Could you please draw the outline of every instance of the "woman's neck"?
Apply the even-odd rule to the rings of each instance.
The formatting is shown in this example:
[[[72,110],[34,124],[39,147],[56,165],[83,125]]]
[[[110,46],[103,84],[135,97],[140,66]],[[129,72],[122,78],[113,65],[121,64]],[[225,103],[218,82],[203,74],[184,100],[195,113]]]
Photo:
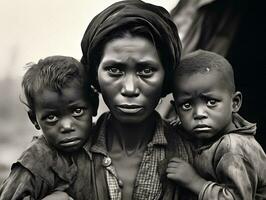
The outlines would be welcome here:
[[[141,150],[146,147],[147,144],[151,139],[153,135],[155,126],[155,117],[154,113],[144,121],[140,123],[136,123],[132,124],[128,123],[122,123],[115,119],[116,118],[111,117],[109,122],[107,126],[107,136],[108,134],[107,146],[108,150],[120,150],[126,151],[129,155],[131,151],[132,152],[133,152]]]

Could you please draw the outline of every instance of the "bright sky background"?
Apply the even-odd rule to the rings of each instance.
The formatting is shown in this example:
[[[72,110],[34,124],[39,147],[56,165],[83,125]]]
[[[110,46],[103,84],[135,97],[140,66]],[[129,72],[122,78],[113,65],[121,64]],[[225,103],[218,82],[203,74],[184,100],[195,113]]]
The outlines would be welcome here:
[[[25,73],[23,66],[29,62],[36,62],[41,58],[52,55],[60,54],[63,55],[72,56],[78,59],[81,57],[80,42],[84,32],[91,19],[98,13],[106,7],[116,1],[112,0],[0,0],[0,53],[1,57],[0,62],[0,80],[7,76],[20,77]],[[177,4],[178,0],[146,0],[144,1],[163,6],[169,11]]]

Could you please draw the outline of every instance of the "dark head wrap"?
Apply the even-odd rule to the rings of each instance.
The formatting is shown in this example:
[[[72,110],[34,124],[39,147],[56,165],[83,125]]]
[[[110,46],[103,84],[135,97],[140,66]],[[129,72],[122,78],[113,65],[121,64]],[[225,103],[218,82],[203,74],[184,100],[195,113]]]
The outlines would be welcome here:
[[[168,12],[163,7],[157,6],[137,0],[125,0],[113,4],[94,17],[90,24],[88,26],[82,39],[81,46],[83,54],[81,61],[86,67],[87,72],[91,78],[92,84],[99,92],[100,90],[97,79],[97,72],[99,63],[103,53],[104,45],[112,39],[122,37],[122,33],[128,32],[134,35],[142,36],[150,40],[155,46],[165,71],[164,86],[163,85],[162,97],[172,91],[172,80],[174,69],[178,66],[180,59],[181,45],[176,26],[172,21]]]

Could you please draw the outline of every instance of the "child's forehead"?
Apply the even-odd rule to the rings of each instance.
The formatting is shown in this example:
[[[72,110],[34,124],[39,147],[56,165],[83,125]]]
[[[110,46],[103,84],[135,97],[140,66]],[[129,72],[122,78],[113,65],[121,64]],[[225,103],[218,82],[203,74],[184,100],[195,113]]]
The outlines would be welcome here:
[[[47,88],[38,91],[35,95],[34,102],[35,102],[35,106],[42,108],[51,107],[57,108],[58,107],[71,106],[72,104],[76,104],[84,102],[87,102],[85,98],[84,92],[80,89],[79,89],[72,87],[65,87],[60,90],[56,90]]]
[[[207,80],[217,79],[215,80],[220,81],[221,81],[226,78],[226,74],[219,70],[207,67],[206,66],[203,70],[190,72],[183,73],[179,75],[178,76],[176,80],[177,80],[179,84],[183,82],[185,82],[189,80],[192,81],[195,79],[197,80],[200,79],[206,80],[204,79],[208,78]],[[213,79],[210,79],[211,78]]]
[[[181,76],[177,77],[176,83],[175,86],[175,91],[179,92],[181,91],[186,93],[190,93],[197,92],[201,93],[213,91],[213,90],[218,91],[217,89],[222,90],[226,90],[230,91],[231,87],[223,73],[222,73],[217,70],[207,70],[204,72],[198,72],[189,74],[189,73],[184,74]]]
[[[71,88],[74,88],[72,89],[83,91],[85,86],[84,85],[84,81],[83,81],[79,79],[73,79],[66,81],[62,82],[58,81],[58,83],[56,80],[48,82],[44,82],[40,84],[37,85],[34,90],[36,94],[37,93],[40,93],[47,90],[56,92],[60,94],[63,90]]]

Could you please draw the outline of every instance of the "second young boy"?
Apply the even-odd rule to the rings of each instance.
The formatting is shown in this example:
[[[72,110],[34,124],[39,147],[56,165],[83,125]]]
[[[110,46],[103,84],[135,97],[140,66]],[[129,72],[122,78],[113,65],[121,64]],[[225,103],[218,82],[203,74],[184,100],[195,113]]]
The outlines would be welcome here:
[[[218,199],[237,200],[266,199],[266,156],[261,147],[254,138],[256,131],[256,125],[245,120],[237,114],[241,106],[242,98],[242,94],[235,90],[234,76],[232,66],[222,56],[208,51],[199,50],[190,54],[182,60],[180,65],[175,74],[175,86],[174,93],[175,105],[180,121],[178,128],[182,130],[186,134],[193,144],[195,153],[194,160],[194,167],[179,159],[174,158],[169,162],[167,170],[167,177],[190,190],[198,195],[199,199],[209,200]]]

